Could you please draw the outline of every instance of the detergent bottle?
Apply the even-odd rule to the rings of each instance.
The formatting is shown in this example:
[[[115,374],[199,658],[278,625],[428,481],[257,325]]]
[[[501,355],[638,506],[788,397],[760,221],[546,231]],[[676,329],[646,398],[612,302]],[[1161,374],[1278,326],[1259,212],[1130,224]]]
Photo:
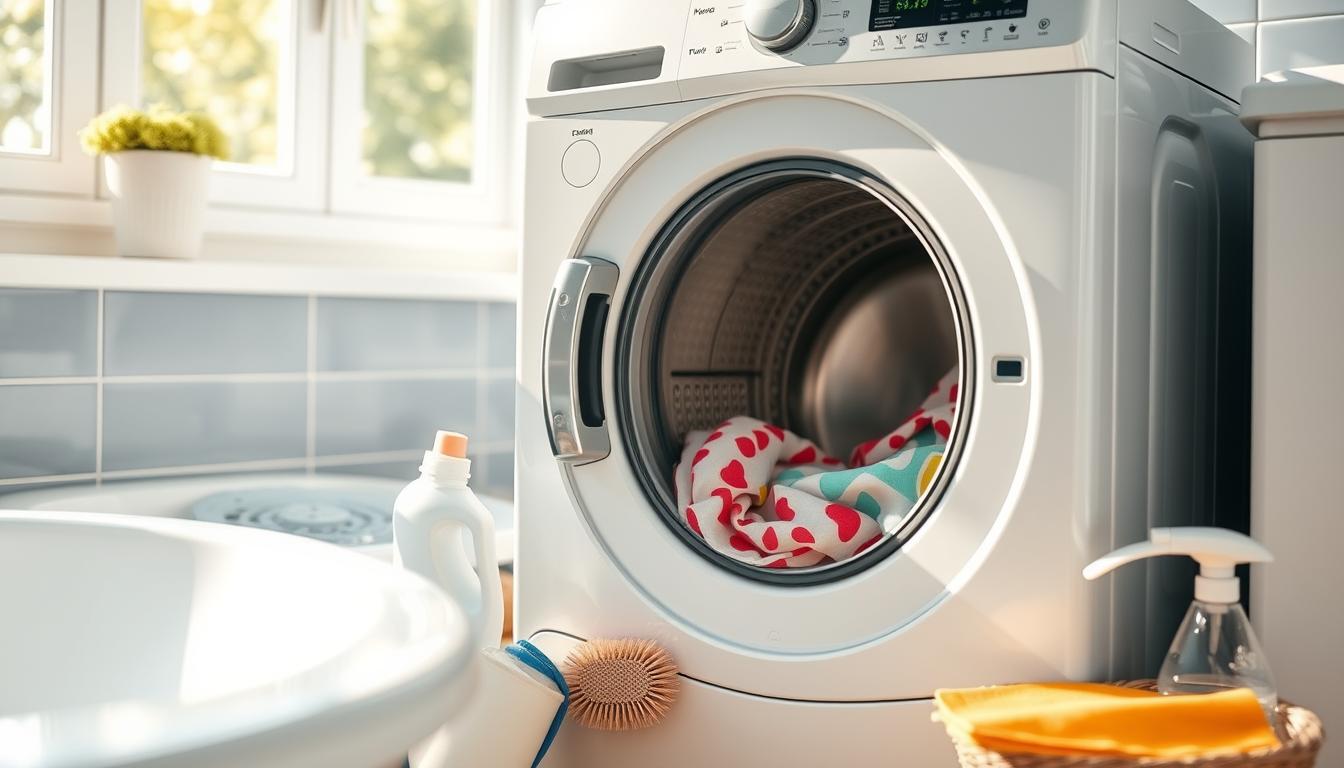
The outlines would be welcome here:
[[[474,656],[460,682],[455,687],[449,721],[410,751],[409,762],[412,768],[454,768],[458,766],[490,766],[498,768],[526,768],[538,766],[565,716],[567,691],[561,672],[536,648],[525,641],[500,649],[503,621],[503,597],[496,553],[493,517],[468,487],[470,461],[466,458],[467,436],[440,430],[420,467],[421,475],[396,497],[393,516],[394,564],[420,574],[442,588],[467,614]],[[464,543],[464,533],[472,538],[470,551]]]
[[[1086,579],[1095,579],[1122,565],[1146,558],[1167,555],[1186,555],[1196,560],[1201,568],[1195,584],[1195,595],[1159,672],[1157,684],[1163,694],[1209,693],[1232,688],[1249,688],[1255,693],[1271,725],[1282,734],[1277,715],[1277,695],[1274,679],[1265,655],[1240,602],[1240,585],[1234,569],[1241,563],[1267,563],[1273,560],[1271,552],[1252,538],[1230,530],[1206,527],[1152,528],[1149,540],[1123,547],[1089,564],[1083,572]]]
[[[498,648],[503,630],[502,583],[498,572],[493,517],[468,487],[470,460],[466,458],[467,436],[456,432],[438,431],[432,451],[425,451],[420,469],[421,475],[399,494],[393,506],[394,564],[417,573],[438,585],[461,606],[469,617],[474,649]],[[469,556],[464,544],[464,532],[470,535],[474,557]]]

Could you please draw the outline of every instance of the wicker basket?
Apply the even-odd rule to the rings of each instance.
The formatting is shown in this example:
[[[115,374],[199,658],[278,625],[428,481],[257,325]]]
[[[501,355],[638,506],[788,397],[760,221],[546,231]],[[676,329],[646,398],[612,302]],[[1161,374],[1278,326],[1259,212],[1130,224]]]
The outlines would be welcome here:
[[[1251,753],[1178,759],[1111,757],[1079,757],[1017,753],[1000,753],[987,750],[956,734],[952,735],[962,768],[1280,768],[1312,768],[1324,739],[1323,727],[1318,717],[1308,709],[1281,702],[1278,711],[1289,738],[1280,746]],[[1152,680],[1120,684],[1148,690],[1157,689]]]

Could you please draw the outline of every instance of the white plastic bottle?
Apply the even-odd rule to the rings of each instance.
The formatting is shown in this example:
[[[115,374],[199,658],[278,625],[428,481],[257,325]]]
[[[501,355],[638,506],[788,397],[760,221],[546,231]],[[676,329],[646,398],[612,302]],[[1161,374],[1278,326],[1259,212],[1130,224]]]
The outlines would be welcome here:
[[[399,494],[394,504],[394,563],[423,576],[438,585],[460,605],[469,618],[474,649],[498,648],[503,630],[502,586],[497,566],[493,517],[468,487],[470,462],[466,457],[467,437],[459,433],[441,431],[436,434],[434,449],[425,453],[420,469],[421,475]],[[476,569],[465,547],[463,533],[470,534]]]
[[[467,613],[475,655],[456,686],[450,720],[409,752],[412,768],[457,768],[465,766],[490,766],[494,768],[526,768],[533,765],[563,698],[552,680],[499,648],[503,622],[503,605],[492,515],[467,487],[470,463],[466,457],[467,437],[459,433],[439,431],[432,451],[425,452],[420,477],[401,491],[394,504],[394,563],[424,576],[441,587]],[[464,544],[464,533],[471,536],[474,561]]]
[[[1158,676],[1158,689],[1165,694],[1210,693],[1233,688],[1250,688],[1255,693],[1270,723],[1279,731],[1276,687],[1267,659],[1239,601],[1240,586],[1234,570],[1238,564],[1272,562],[1272,555],[1264,546],[1243,534],[1220,528],[1189,527],[1152,529],[1148,541],[1126,546],[1090,564],[1084,571],[1085,578],[1094,579],[1120,566],[1144,558],[1167,555],[1189,555],[1200,564],[1194,599],[1171,645]]]

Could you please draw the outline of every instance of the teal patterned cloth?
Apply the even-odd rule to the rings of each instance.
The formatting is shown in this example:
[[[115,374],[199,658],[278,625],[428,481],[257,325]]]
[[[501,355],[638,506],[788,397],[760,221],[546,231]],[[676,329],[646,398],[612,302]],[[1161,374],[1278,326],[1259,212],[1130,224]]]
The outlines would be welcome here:
[[[681,517],[688,529],[722,554],[743,562],[766,568],[807,567],[850,559],[899,529],[938,475],[956,416],[959,374],[955,369],[942,379],[921,407],[894,431],[856,447],[848,464],[823,454],[813,442],[773,425],[745,416],[730,418],[713,431],[688,434],[681,461],[673,471]]]

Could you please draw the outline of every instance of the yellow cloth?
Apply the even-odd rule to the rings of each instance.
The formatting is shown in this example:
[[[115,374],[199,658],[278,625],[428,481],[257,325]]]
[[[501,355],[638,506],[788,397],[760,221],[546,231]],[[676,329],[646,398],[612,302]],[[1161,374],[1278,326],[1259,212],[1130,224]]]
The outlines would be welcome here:
[[[1157,693],[1109,685],[1063,683],[1021,685],[937,691],[935,696],[941,720],[950,731],[968,737],[984,748],[999,752],[1176,758],[1219,753],[1242,753],[1275,746],[1279,743],[1251,689],[1238,689],[1203,695],[1164,696]]]

